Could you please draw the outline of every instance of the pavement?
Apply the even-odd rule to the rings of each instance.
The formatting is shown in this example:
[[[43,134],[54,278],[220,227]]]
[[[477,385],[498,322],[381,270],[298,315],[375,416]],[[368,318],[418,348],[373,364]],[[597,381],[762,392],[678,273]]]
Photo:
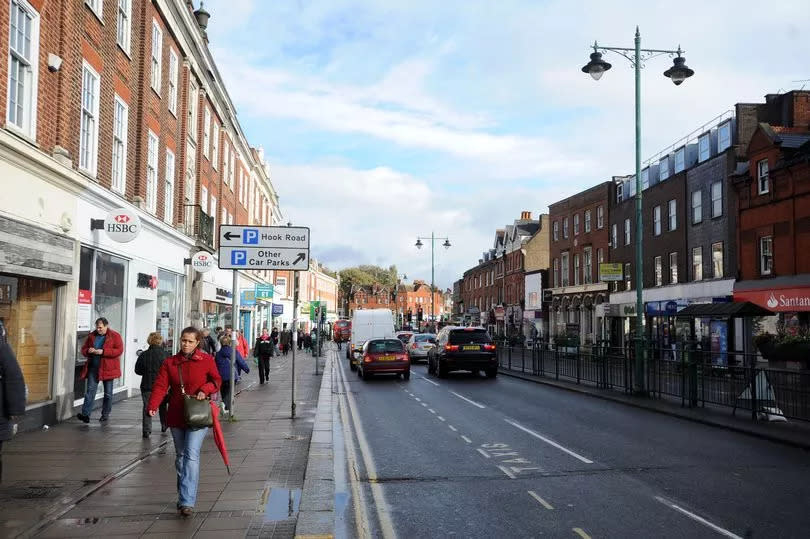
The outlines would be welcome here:
[[[270,384],[258,385],[258,368],[243,376],[236,402],[236,421],[222,423],[230,456],[232,476],[228,474],[210,434],[203,444],[197,506],[192,519],[180,519],[176,512],[176,484],[174,468],[174,448],[169,433],[161,434],[158,419],[154,420],[152,437],[144,440],[141,435],[141,399],[139,395],[115,404],[109,422],[102,425],[95,410],[89,425],[74,419],[34,432],[23,433],[3,445],[3,483],[0,488],[0,537],[240,537],[294,537],[299,511],[322,377],[314,375],[314,360],[307,352],[297,352],[295,377],[296,399],[296,419],[291,419],[291,355],[276,357],[271,362]]]

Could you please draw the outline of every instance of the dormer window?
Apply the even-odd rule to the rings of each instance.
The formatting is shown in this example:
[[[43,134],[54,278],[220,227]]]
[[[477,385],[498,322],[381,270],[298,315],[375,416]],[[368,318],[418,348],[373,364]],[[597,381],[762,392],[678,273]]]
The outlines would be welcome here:
[[[718,127],[718,146],[717,150],[719,154],[727,149],[731,146],[731,121],[729,120]]]
[[[670,161],[668,155],[659,161],[659,181],[663,181],[667,179],[670,175]]]
[[[643,170],[642,170],[641,174],[642,182],[642,190],[645,190],[649,188],[649,169],[647,168]]]
[[[682,147],[675,151],[675,156],[674,173],[679,173],[685,169],[685,149],[686,148]]]
[[[757,162],[757,176],[758,194],[765,194],[769,192],[769,171],[768,162],[766,158]]]
[[[623,185],[624,184],[620,183],[616,185],[616,202],[618,203],[622,202],[623,196]]]
[[[698,142],[699,158],[699,162],[705,161],[709,159],[711,153],[710,144],[710,138],[708,133],[699,137]]]

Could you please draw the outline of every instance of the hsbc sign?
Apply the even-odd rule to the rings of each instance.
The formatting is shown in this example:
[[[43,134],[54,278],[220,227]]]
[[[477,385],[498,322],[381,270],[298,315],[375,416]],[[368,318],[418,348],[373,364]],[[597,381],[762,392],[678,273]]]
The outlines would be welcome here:
[[[192,268],[201,273],[205,273],[209,271],[214,267],[215,261],[213,255],[206,251],[199,251],[192,256],[191,263]]]
[[[104,222],[104,228],[108,236],[113,240],[117,242],[124,243],[134,240],[139,234],[141,227],[140,219],[136,212],[123,208],[112,209],[108,214]]]

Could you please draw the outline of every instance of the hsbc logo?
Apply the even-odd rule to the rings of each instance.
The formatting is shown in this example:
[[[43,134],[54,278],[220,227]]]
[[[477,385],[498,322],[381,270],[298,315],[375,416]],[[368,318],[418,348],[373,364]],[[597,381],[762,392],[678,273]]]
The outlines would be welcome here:
[[[209,271],[214,267],[215,261],[213,256],[206,251],[199,251],[192,256],[191,263],[192,268],[201,273],[205,273]]]
[[[114,220],[115,222],[124,224],[129,222],[130,221],[130,217],[125,214],[115,215]]]
[[[138,216],[134,211],[124,208],[116,208],[109,212],[104,222],[104,227],[107,234],[112,240],[123,243],[132,241],[137,237],[140,231],[140,220]]]

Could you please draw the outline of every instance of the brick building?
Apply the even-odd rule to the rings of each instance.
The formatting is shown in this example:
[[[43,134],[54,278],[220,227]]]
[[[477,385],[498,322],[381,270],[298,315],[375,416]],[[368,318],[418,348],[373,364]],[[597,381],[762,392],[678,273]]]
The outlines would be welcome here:
[[[392,296],[392,289],[387,286],[377,283],[370,285],[359,285],[353,286],[349,296],[348,306],[349,310],[348,314],[351,318],[355,310],[362,309],[375,309],[384,308],[394,311],[394,300]]]
[[[548,214],[541,214],[539,220],[539,227],[525,245],[524,270],[524,321],[523,334],[528,337],[537,336],[544,339],[548,334],[548,303],[543,301],[543,292],[548,286],[548,273],[550,266],[549,241],[550,237],[550,223]]]
[[[167,348],[176,349],[179,330],[188,324],[214,326],[233,322],[232,297],[257,283],[272,282],[272,271],[239,271],[239,290],[232,290],[232,274],[215,268],[203,275],[184,261],[203,250],[211,262],[217,223],[274,224],[280,217],[277,198],[262,154],[247,142],[207,44],[208,13],[188,1],[168,0],[116,2],[63,0],[10,0],[0,12],[0,33],[8,46],[8,61],[0,66],[0,109],[5,121],[0,133],[0,178],[5,196],[0,199],[0,253],[0,293],[3,319],[11,329],[13,347],[34,344],[35,354],[24,357],[23,371],[34,392],[24,428],[69,417],[84,395],[84,384],[77,375],[86,360],[77,353],[77,344],[87,335],[96,317],[105,316],[124,339],[123,376],[115,382],[115,396],[129,395],[140,381],[134,373],[136,354],[151,331],[162,332]],[[269,305],[243,308],[238,319],[249,332],[266,322]],[[91,220],[126,220],[132,233],[123,239],[91,225]]]
[[[431,319],[431,309],[434,309],[436,320],[443,320],[450,314],[445,305],[445,299],[440,289],[436,288],[433,292],[433,297],[431,298],[431,286],[423,280],[414,280],[412,285],[400,284],[394,289],[394,311],[395,317],[402,325],[407,324],[408,315],[411,314],[412,326],[416,326],[419,311],[421,308],[424,323]]]
[[[485,253],[479,261],[478,265],[466,271],[463,275],[461,286],[462,310],[459,314],[463,317],[461,321],[465,324],[486,326],[492,334],[495,324],[495,309],[502,300],[503,286],[496,281],[495,276],[500,262],[494,258],[494,249]],[[501,320],[503,315],[503,310],[501,306]],[[504,282],[501,277],[500,283]]]

